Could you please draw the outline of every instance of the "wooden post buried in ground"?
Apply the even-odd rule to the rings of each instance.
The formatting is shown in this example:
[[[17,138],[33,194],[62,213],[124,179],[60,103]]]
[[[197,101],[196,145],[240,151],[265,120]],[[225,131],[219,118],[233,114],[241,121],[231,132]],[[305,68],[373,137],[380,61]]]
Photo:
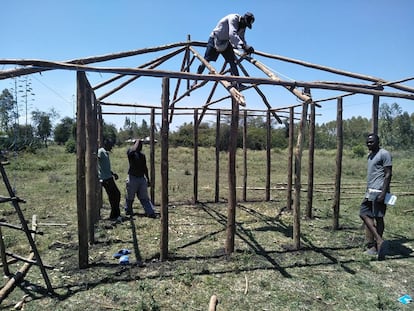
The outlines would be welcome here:
[[[160,250],[160,260],[163,261],[167,260],[168,254],[168,167],[168,148],[169,126],[168,114],[169,98],[170,86],[168,78],[163,78],[162,83],[162,115],[161,138],[161,185],[162,183],[161,192],[161,227]]]
[[[228,179],[229,189],[228,199],[227,226],[226,241],[225,250],[227,256],[234,252],[235,221],[236,205],[236,160],[237,140],[238,130],[239,112],[239,108],[238,104],[234,98],[232,98],[232,112],[229,145]]]
[[[337,101],[337,146],[336,163],[335,186],[335,195],[333,209],[333,230],[339,230],[339,221],[340,201],[341,185],[342,167],[343,145],[343,120],[342,116],[343,112],[343,108],[342,97],[339,97]]]
[[[77,161],[77,205],[78,227],[78,236],[79,246],[78,253],[79,257],[78,264],[80,269],[87,268],[88,266],[88,226],[86,206],[86,196],[85,163],[86,143],[85,138],[86,134],[85,121],[85,117],[86,87],[87,81],[85,72],[78,71],[77,74],[77,125],[76,131],[77,135],[77,155],[76,153]]]

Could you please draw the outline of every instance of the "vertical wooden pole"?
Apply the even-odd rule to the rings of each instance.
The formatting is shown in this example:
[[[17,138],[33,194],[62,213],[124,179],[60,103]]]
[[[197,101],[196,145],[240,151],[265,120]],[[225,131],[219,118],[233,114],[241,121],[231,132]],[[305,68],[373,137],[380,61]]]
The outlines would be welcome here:
[[[229,145],[228,154],[229,152],[228,173],[228,183],[229,187],[228,204],[226,241],[225,250],[227,255],[230,255],[234,250],[235,229],[236,209],[236,161],[237,141],[238,131],[239,111],[239,107],[237,101],[232,97],[232,112]]]
[[[4,276],[10,276],[10,273],[7,261],[6,253],[6,249],[3,237],[1,226],[0,227],[0,252],[1,258],[4,274]]]
[[[78,227],[78,240],[79,246],[78,250],[79,260],[79,269],[88,268],[88,228],[87,224],[86,201],[85,162],[86,143],[85,140],[86,135],[85,126],[85,120],[86,84],[86,76],[84,72],[77,72],[77,141],[76,139],[77,147],[77,151],[76,155],[77,159],[77,205]]]
[[[294,245],[296,249],[300,249],[300,237],[301,233],[300,222],[300,207],[301,185],[301,165],[303,145],[304,135],[305,130],[306,126],[307,117],[308,103],[304,102],[302,106],[302,114],[299,129],[296,147],[295,154],[295,173],[294,184],[295,194],[294,198],[293,219],[293,233]]]
[[[163,78],[162,87],[162,115],[161,138],[161,208],[160,212],[161,216],[161,226],[160,249],[160,260],[163,261],[167,260],[168,256],[168,186],[168,150],[169,146],[168,142],[169,134],[169,122],[168,118],[169,96],[170,89],[169,82],[169,78]]]
[[[215,157],[215,165],[216,169],[215,174],[215,202],[218,202],[219,200],[220,179],[220,132],[221,114],[221,110],[217,110],[216,117],[216,136]]]
[[[243,201],[247,201],[247,177],[248,173],[247,166],[247,112],[248,111],[244,110],[243,119]]]
[[[96,195],[98,191],[101,187],[98,177],[98,164],[97,151],[99,147],[98,142],[99,141],[98,134],[98,102],[95,95],[94,91],[90,87],[91,93],[92,106],[91,133],[91,150],[93,155],[92,160],[91,166],[93,167],[92,174],[93,174],[92,178],[93,186],[92,190],[93,194],[92,193],[91,199],[93,202],[94,215],[95,223],[100,219],[100,209],[101,205],[97,204],[99,203],[96,199]]]
[[[94,108],[95,102],[95,97],[89,83],[85,83],[85,87],[87,88],[86,95],[87,93],[85,104],[85,118],[86,140],[85,168],[86,184],[86,205],[87,213],[88,233],[89,243],[95,243],[95,225],[98,219],[97,216],[97,208],[95,199],[96,195],[97,175],[97,149],[96,112]]]
[[[265,195],[265,199],[266,201],[270,201],[270,191],[271,171],[271,125],[270,112],[268,109],[266,116],[266,127],[267,131],[266,140],[266,184],[265,189],[266,187]]]
[[[340,203],[341,183],[342,167],[343,145],[343,121],[342,117],[343,111],[343,98],[339,97],[337,100],[337,143],[336,166],[335,189],[335,196],[333,208],[333,230],[337,230],[339,227],[339,219]]]
[[[198,201],[198,138],[199,140],[198,133],[198,129],[199,125],[198,120],[198,109],[194,109],[194,120],[193,125],[194,123],[193,130],[193,140],[194,150],[193,148],[194,156],[194,164],[193,170],[194,168],[193,181],[193,204],[196,204]]]
[[[287,201],[286,206],[289,211],[292,209],[292,186],[293,176],[292,178],[293,170],[293,156],[294,134],[294,107],[290,107],[289,110],[289,131],[288,136],[289,134],[288,153],[288,161],[287,182]]]
[[[309,148],[308,171],[308,179],[307,200],[306,217],[310,219],[313,217],[312,213],[313,207],[313,199],[314,177],[314,155],[315,133],[315,105],[311,104],[310,108],[311,112],[310,114],[309,133]]]
[[[375,95],[373,96],[372,113],[372,132],[378,135],[378,125],[379,107],[379,95]]]
[[[155,167],[155,108],[152,108],[151,111],[150,132],[150,178],[152,185],[150,189],[150,194],[151,200],[155,205],[155,184],[156,180]]]
[[[102,145],[103,141],[103,127],[102,110],[101,106],[97,101],[97,149]],[[100,213],[103,202],[102,193],[102,187],[98,179],[97,181],[96,196],[96,204],[98,208],[97,212],[98,214],[98,218],[100,218]]]

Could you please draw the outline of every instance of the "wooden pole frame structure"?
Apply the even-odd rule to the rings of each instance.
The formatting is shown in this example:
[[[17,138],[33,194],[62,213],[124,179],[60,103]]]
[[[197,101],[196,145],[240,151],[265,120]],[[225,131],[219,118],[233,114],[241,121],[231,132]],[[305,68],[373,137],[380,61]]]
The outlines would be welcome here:
[[[217,71],[198,52],[195,47],[206,48],[206,42],[191,41],[189,37],[187,41],[124,52],[59,62],[30,59],[0,59],[0,65],[19,65],[23,67],[16,69],[0,70],[0,80],[52,70],[69,70],[77,72],[77,199],[79,254],[79,268],[88,267],[88,241],[94,241],[92,227],[94,220],[92,199],[94,166],[94,150],[98,147],[92,143],[102,139],[102,112],[103,99],[142,77],[163,78],[162,113],[162,159],[161,163],[163,192],[161,201],[162,211],[162,228],[168,225],[168,214],[166,210],[168,202],[168,125],[178,102],[195,90],[209,82],[213,82],[214,86],[203,108],[202,112],[194,122],[195,129],[210,106],[231,98],[232,122],[239,118],[239,106],[246,106],[246,100],[243,94],[232,86],[232,82],[249,84],[266,106],[268,113],[272,114],[280,124],[281,120],[260,88],[261,85],[281,86],[286,89],[302,102],[302,111],[295,152],[294,209],[294,238],[296,247],[300,248],[300,193],[301,189],[300,168],[303,146],[303,140],[309,105],[313,108],[320,107],[319,103],[327,100],[314,100],[310,95],[311,89],[345,92],[330,99],[334,99],[355,94],[364,94],[373,96],[373,132],[378,131],[378,105],[381,96],[414,100],[414,88],[401,84],[414,79],[410,77],[396,81],[389,81],[379,78],[335,69],[277,55],[272,55],[255,50],[256,55],[272,60],[282,61],[351,78],[370,82],[370,84],[323,81],[312,82],[294,81],[285,81],[275,75],[266,65],[249,55],[239,54],[238,64],[244,76],[227,76],[224,63],[222,71]],[[229,182],[228,235],[226,241],[226,249],[228,253],[234,251],[234,232],[236,180],[234,168],[235,154],[234,145],[238,127],[233,122],[229,155],[229,166],[228,170]],[[135,68],[97,66],[92,64],[156,52],[171,50],[175,50]],[[292,104],[289,108],[289,156],[287,206],[291,205],[290,193],[293,153],[293,128],[294,110]],[[94,87],[90,85],[86,76],[87,72],[116,74],[116,76]],[[163,70],[156,69],[168,60],[181,54],[184,53],[179,71]],[[128,75],[132,77],[99,97],[95,97],[95,91]],[[210,72],[206,75],[190,73],[190,67],[195,59],[206,65]],[[244,61],[252,65],[267,77],[251,77],[242,63]],[[213,94],[220,84],[226,89],[228,96],[213,101]],[[169,100],[170,79],[178,79],[172,102]],[[168,243],[162,238],[161,256],[164,260],[168,254]],[[199,86],[191,88],[189,80],[202,80]],[[154,125],[155,107],[152,107],[151,124]],[[180,97],[179,93],[180,85],[185,85],[186,89]],[[303,93],[300,88],[309,88],[309,93]],[[168,238],[167,231],[162,231],[164,238]],[[99,101],[96,111],[93,105]],[[219,195],[216,188],[216,202]],[[216,149],[216,162],[219,156]],[[219,121],[220,112],[216,114]],[[181,83],[182,79],[188,83]],[[217,135],[220,129],[218,125]]]

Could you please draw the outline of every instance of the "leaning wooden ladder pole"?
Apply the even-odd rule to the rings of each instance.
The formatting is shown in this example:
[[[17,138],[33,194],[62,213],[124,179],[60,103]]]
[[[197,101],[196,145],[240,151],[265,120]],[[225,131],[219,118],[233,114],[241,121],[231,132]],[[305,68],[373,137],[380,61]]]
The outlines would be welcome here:
[[[1,224],[10,228],[24,231],[31,248],[31,253],[27,259],[22,258],[19,256],[6,253],[5,246],[2,234],[0,237],[0,248],[1,258],[3,265],[3,269],[8,276],[11,276],[7,262],[6,255],[9,255],[16,259],[24,261],[25,263],[22,267],[9,281],[0,291],[0,303],[3,301],[17,282],[21,282],[25,274],[33,263],[39,266],[41,272],[49,293],[53,293],[53,289],[38,251],[32,234],[36,233],[36,230],[30,230],[27,224],[18,202],[24,203],[25,201],[15,196],[15,194],[11,186],[2,162],[0,162],[0,171],[5,185],[9,194],[9,197],[0,198],[0,203],[11,202],[15,209],[21,223],[21,227],[11,225]]]

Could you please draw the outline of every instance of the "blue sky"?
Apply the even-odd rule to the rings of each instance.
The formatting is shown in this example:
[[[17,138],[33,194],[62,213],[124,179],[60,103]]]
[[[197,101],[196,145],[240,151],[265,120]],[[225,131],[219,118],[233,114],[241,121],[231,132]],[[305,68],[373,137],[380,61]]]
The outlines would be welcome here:
[[[187,35],[198,41],[206,41],[211,31],[222,16],[232,13],[254,12],[256,19],[253,28],[246,32],[246,39],[256,50],[392,81],[414,76],[413,53],[414,1],[408,0],[315,0],[279,1],[275,0],[239,1],[231,0],[189,1],[90,0],[55,1],[7,0],[2,3],[2,17],[0,58],[13,59],[37,59],[61,61],[158,46],[187,40]],[[73,116],[76,93],[75,71],[55,71],[31,76],[32,87],[35,94],[28,108],[46,111],[53,107],[62,117]],[[329,81],[363,82],[252,55],[284,79],[310,82],[322,80]],[[161,79],[144,78],[110,98],[106,101],[156,105],[160,103]],[[372,97],[367,94],[344,98],[344,118],[355,116],[370,117]],[[298,103],[295,97],[281,87],[263,87],[273,107],[285,107]],[[322,104],[317,110],[319,124],[336,119],[336,100]],[[195,91],[181,106],[185,107],[198,107],[203,105],[209,89]],[[414,101],[382,97],[380,103],[397,103],[406,111],[414,113]],[[149,59],[137,58],[96,65],[137,67]],[[264,105],[251,89],[245,93],[248,108],[265,109]],[[109,75],[89,72],[88,77],[93,84],[109,79]],[[106,116],[105,121],[121,127],[125,117]],[[182,57],[178,59],[160,69],[179,70]],[[312,94],[315,99],[329,97],[337,93],[316,91]],[[0,80],[0,90],[14,87],[14,80]],[[246,64],[250,76],[265,77],[260,73]],[[220,70],[222,62],[221,56],[213,66]],[[183,117],[175,122],[192,122],[192,116],[187,120]],[[142,116],[130,117],[140,124]],[[106,111],[128,111],[124,109],[110,108]],[[414,80],[404,84],[414,87]],[[0,64],[0,70],[10,69]],[[197,49],[203,55],[204,49]],[[197,64],[191,68],[195,72]],[[228,102],[221,105],[228,107]]]

